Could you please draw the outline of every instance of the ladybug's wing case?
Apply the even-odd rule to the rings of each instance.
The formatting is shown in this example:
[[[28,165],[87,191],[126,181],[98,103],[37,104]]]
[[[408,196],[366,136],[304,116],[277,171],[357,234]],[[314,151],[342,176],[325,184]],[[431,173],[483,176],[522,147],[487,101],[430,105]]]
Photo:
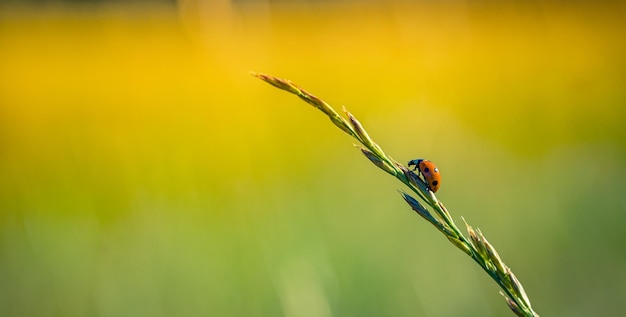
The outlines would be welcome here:
[[[438,192],[437,191],[440,185],[440,176],[438,172],[435,172],[433,175],[432,179],[430,179],[428,180],[430,189],[434,192]]]
[[[437,191],[440,185],[441,179],[438,169],[435,164],[427,160],[424,160],[419,163],[419,167],[420,171],[423,175],[429,187],[433,192]]]

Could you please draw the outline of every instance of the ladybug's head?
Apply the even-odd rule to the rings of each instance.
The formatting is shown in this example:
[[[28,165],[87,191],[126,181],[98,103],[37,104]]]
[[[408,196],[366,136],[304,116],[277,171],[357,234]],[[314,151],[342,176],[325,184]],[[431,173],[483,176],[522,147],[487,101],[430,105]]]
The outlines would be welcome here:
[[[416,159],[409,161],[408,164],[409,167],[414,166],[415,166],[415,169],[417,169],[419,165],[423,160],[424,162],[424,159]]]

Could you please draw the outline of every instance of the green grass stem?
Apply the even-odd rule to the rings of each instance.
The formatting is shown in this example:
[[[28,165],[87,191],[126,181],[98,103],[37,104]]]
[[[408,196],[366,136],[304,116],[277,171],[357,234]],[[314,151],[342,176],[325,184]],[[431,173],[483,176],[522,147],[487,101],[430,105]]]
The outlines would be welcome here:
[[[451,243],[472,258],[499,285],[508,307],[519,317],[538,317],[539,315],[532,309],[530,301],[524,289],[509,267],[503,262],[493,245],[489,243],[480,230],[472,228],[469,224],[465,223],[469,239],[464,236],[454,222],[449,212],[421,178],[407,167],[397,162],[383,151],[381,147],[374,142],[362,125],[351,113],[344,109],[344,112],[348,119],[343,118],[327,103],[311,94],[290,81],[264,74],[252,73],[250,74],[278,88],[294,94],[304,101],[326,114],[333,123],[343,131],[355,138],[362,145],[356,145],[366,157],[375,165],[384,171],[394,176],[409,188],[423,203],[405,192],[399,191],[402,197],[412,209],[446,236]]]

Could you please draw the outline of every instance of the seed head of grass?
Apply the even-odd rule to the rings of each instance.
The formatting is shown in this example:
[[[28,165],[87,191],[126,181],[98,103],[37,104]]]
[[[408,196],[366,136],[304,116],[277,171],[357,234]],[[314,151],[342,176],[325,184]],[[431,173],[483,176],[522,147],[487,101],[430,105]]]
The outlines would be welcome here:
[[[443,204],[429,188],[427,184],[415,173],[386,154],[378,144],[374,142],[361,123],[349,112],[344,107],[343,111],[348,119],[342,117],[327,103],[287,80],[268,75],[251,72],[252,75],[280,89],[291,93],[323,112],[338,127],[343,131],[356,139],[362,145],[355,145],[367,159],[380,169],[395,177],[410,189],[422,202],[405,192],[400,190],[401,197],[415,212],[441,232],[455,246],[473,259],[499,286],[508,306],[517,316],[526,317],[536,317],[540,316],[531,308],[531,303],[522,285],[510,269],[503,261],[492,244],[488,242],[480,230],[475,230],[464,220],[469,239],[465,237],[455,224],[449,212]]]

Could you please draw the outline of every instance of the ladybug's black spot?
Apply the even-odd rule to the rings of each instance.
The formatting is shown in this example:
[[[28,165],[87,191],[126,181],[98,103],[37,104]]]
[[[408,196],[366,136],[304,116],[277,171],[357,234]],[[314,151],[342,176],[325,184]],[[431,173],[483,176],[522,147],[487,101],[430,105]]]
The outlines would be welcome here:
[[[428,173],[430,170],[427,166],[424,170],[425,173]]]
[[[437,186],[438,185],[438,181],[436,180],[432,182],[433,187],[434,186]]]

